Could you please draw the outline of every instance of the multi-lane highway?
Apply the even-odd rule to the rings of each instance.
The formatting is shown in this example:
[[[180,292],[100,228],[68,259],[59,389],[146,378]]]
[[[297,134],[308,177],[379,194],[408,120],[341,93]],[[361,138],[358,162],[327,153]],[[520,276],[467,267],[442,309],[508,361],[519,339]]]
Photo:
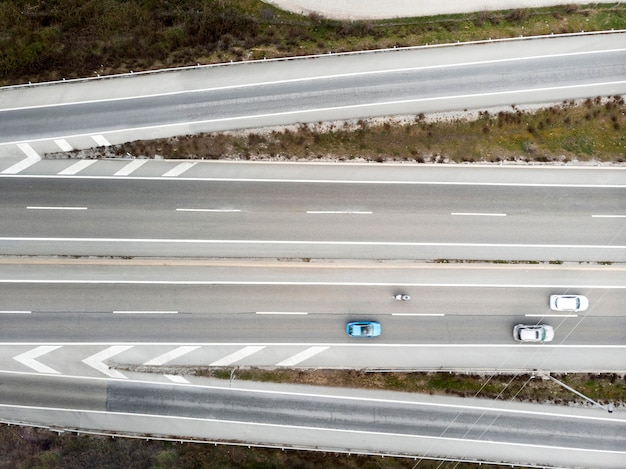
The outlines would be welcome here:
[[[197,68],[190,70],[0,90],[0,291],[0,364],[3,419],[81,428],[142,432],[336,449],[558,465],[624,466],[624,423],[619,408],[609,417],[588,409],[510,408],[491,403],[472,409],[450,401],[425,404],[412,397],[357,398],[300,396],[283,389],[266,394],[223,388],[167,372],[182,366],[338,367],[510,371],[623,371],[626,360],[625,286],[626,232],[626,174],[622,168],[389,165],[349,165],[123,160],[41,160],[43,153],[159,136],[324,120],[538,103],[626,93],[624,33],[503,42]],[[518,322],[551,324],[557,333],[552,344],[522,345],[512,340],[511,329]],[[383,323],[383,335],[374,341],[354,341],[343,332],[346,321],[371,318]],[[547,298],[554,293],[582,293],[590,299],[590,309],[576,313],[550,311]],[[408,303],[395,302],[391,295],[405,291],[414,298]],[[150,367],[158,373],[146,378],[136,367]],[[502,265],[511,260],[538,262],[532,264]],[[488,264],[459,263],[455,260],[493,261]]]
[[[231,177],[243,165],[235,163],[198,163],[181,177],[149,177],[150,171],[168,171],[160,164],[142,166],[144,177],[125,178],[97,175],[18,177],[6,176],[2,181],[0,248],[3,255],[73,255],[179,257],[230,257],[366,259],[456,259],[621,262],[626,258],[626,233],[623,228],[626,211],[626,174],[623,169],[474,168],[462,174],[454,167],[350,165],[268,165],[265,170],[276,175],[252,179]],[[318,176],[304,176],[309,169]]]

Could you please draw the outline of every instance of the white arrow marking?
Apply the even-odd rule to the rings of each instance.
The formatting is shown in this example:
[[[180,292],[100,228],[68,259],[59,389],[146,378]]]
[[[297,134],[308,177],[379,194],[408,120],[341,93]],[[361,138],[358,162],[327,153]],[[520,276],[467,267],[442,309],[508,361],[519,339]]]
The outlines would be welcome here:
[[[95,369],[113,378],[117,378],[126,379],[126,377],[120,372],[116,370],[110,369],[108,365],[104,363],[105,360],[109,360],[114,356],[132,348],[134,346],[121,346],[112,346],[85,359],[82,362]]]
[[[60,346],[40,346],[14,357],[15,360],[40,373],[59,374],[59,372],[37,361],[35,359],[62,347]]]

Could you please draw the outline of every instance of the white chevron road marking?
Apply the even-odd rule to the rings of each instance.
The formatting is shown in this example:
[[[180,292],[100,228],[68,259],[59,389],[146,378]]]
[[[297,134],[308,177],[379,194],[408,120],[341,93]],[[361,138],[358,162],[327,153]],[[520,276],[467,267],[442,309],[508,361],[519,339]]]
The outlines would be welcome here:
[[[228,355],[210,364],[210,366],[227,366],[238,361],[255,353],[265,348],[265,346],[246,346],[238,351]]]
[[[195,350],[201,347],[199,346],[180,346],[180,347],[165,353],[148,361],[143,364],[146,366],[159,366],[171,361]]]
[[[314,356],[328,349],[328,346],[315,346],[307,349],[291,357],[276,364],[276,366],[294,366],[305,360]]]
[[[30,368],[41,373],[58,374],[61,373],[37,361],[36,359],[44,355],[62,347],[60,346],[40,346],[26,352],[13,357],[17,361]]]
[[[104,362],[105,360],[109,360],[114,356],[134,347],[130,346],[116,345],[118,346],[112,346],[89,357],[81,361],[82,362],[102,373],[113,378],[117,378],[126,379],[126,376],[117,370],[111,369]]]

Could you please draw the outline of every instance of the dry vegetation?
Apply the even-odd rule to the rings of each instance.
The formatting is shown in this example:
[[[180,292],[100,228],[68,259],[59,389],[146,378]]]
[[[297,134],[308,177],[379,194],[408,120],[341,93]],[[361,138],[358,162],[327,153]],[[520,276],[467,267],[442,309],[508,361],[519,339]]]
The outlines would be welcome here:
[[[433,122],[420,115],[407,119],[373,119],[333,125],[323,124],[302,125],[281,130],[210,134],[204,134],[149,141],[141,141],[90,151],[78,151],[68,155],[75,157],[113,157],[274,160],[394,161],[425,163],[456,162],[543,162],[596,161],[622,163],[626,162],[626,106],[623,98],[618,96],[608,99],[595,98],[579,103],[568,102],[534,112],[525,112],[515,108],[493,114],[481,111],[477,119],[459,118]],[[66,153],[49,157],[68,157]]]
[[[544,8],[486,12],[472,14],[371,21],[334,21],[315,15],[305,17],[281,11],[258,0],[74,0],[53,1],[5,0],[0,3],[0,85],[79,77],[180,66],[298,55],[406,46],[543,34],[618,29],[626,29],[626,6],[622,3],[572,5]]]
[[[338,454],[332,453],[255,448],[189,443],[168,442],[81,435],[66,433],[59,434],[47,430],[34,428],[0,425],[0,469],[24,469],[28,468],[49,469],[200,469],[269,469],[282,468],[305,469],[313,468],[319,469],[470,469],[477,466],[471,464],[462,464],[423,460]],[[482,464],[480,468],[495,469],[508,467]]]

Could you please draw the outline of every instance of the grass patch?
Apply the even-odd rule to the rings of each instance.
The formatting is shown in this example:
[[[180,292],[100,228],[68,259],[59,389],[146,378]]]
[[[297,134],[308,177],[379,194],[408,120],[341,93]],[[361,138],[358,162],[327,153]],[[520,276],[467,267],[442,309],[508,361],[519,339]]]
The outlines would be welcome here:
[[[7,0],[0,3],[0,85],[109,74],[180,66],[277,57],[442,43],[484,39],[626,28],[626,7],[621,3],[559,6],[536,9],[526,9],[373,21],[344,21],[330,20],[314,14],[304,17],[279,10],[258,0],[181,0],[174,2],[163,0],[69,0],[50,2],[32,2],[25,0]]]
[[[581,103],[568,102],[533,112],[525,112],[514,108],[494,114],[482,111],[475,120],[461,118],[430,123],[422,114],[410,119],[380,119],[360,120],[354,123],[301,125],[283,130],[204,134],[147,141],[139,141],[111,147],[95,154],[90,151],[77,152],[76,156],[121,156],[205,159],[280,160],[395,161],[426,163],[457,162],[496,162],[509,161],[542,162],[598,161],[622,163],[626,161],[626,105],[622,97],[588,99]]]
[[[514,400],[530,402],[550,402],[558,404],[587,404],[585,401],[551,380],[538,377],[533,378],[531,374],[470,374],[439,372],[369,372],[361,370],[343,370],[236,368],[234,372],[234,380],[301,384],[421,393],[436,395],[451,395],[463,397],[476,397],[501,400]],[[555,378],[591,398],[604,404],[613,403],[626,403],[626,377],[615,374],[570,373],[568,374],[552,374]],[[196,368],[190,369],[180,368],[178,372],[199,376],[229,379],[233,369],[205,368]]]

